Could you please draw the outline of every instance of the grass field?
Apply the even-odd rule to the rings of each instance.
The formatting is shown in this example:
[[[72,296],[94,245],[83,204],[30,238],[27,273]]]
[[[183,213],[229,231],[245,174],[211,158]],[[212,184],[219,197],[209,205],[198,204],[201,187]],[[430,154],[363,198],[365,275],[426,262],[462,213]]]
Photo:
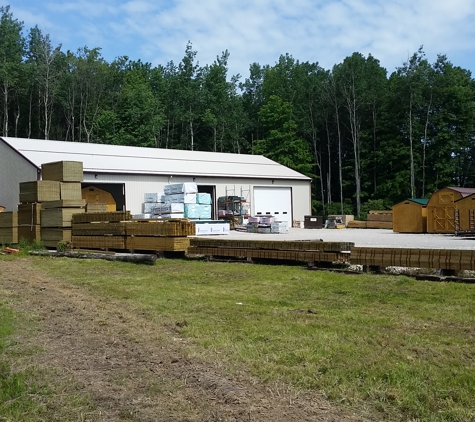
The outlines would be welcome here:
[[[369,408],[386,420],[456,421],[475,421],[475,285],[422,282],[403,276],[345,275],[328,272],[313,272],[297,267],[234,264],[179,260],[159,260],[152,266],[96,261],[56,259],[36,259],[36,265],[46,272],[92,290],[95,294],[112,297],[144,312],[162,325],[180,326],[180,334],[191,341],[190,355],[206,360],[222,362],[230,371],[247,371],[265,381],[280,381],[299,389],[319,389],[333,402],[356,409]]]

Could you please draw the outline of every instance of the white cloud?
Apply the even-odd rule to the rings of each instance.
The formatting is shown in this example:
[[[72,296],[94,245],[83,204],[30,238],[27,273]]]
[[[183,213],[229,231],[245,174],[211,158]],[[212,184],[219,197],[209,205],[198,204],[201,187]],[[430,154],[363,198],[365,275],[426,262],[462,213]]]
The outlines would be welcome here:
[[[190,40],[198,54],[200,65],[211,64],[226,48],[230,53],[229,65],[231,74],[239,73],[247,77],[249,65],[254,62],[273,65],[281,54],[288,53],[300,61],[318,62],[328,70],[354,52],[374,55],[390,73],[423,45],[429,60],[434,61],[438,53],[457,58],[459,66],[475,69],[475,34],[475,2],[464,0],[400,0],[396,1],[378,0],[267,0],[209,0],[201,2],[194,0],[171,0],[167,1],[139,0],[116,1],[112,0],[82,0],[67,3],[51,2],[33,2],[26,0],[17,0],[18,7],[11,10],[30,27],[37,24],[51,33],[53,40],[57,43],[67,44],[73,51],[82,46],[101,47],[104,56],[108,61],[120,55],[164,65],[172,59],[177,64],[183,57],[186,43]]]

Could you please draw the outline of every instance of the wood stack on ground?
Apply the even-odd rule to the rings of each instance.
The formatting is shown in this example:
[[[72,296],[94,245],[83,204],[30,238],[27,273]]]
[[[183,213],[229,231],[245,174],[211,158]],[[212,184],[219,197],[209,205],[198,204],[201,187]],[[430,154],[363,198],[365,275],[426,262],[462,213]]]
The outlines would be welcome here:
[[[189,246],[189,236],[195,234],[195,224],[187,219],[132,219],[129,211],[123,212],[89,213],[73,216],[72,239],[73,248],[92,249],[120,249],[150,251],[186,251]]]
[[[0,212],[0,245],[14,244],[18,244],[18,213],[15,211],[8,212]]]
[[[355,244],[348,242],[299,241],[276,241],[254,240],[215,239],[205,238],[191,238],[190,247],[187,252],[192,255],[204,255],[222,258],[245,258],[250,260],[254,258],[263,259],[288,260],[308,262],[331,263],[344,263],[349,262],[349,252]]]
[[[367,219],[367,224],[366,226],[369,230],[370,228],[377,229],[392,229],[392,223],[393,219],[392,210],[374,210],[368,212]]]
[[[42,165],[42,171],[43,181],[49,181],[59,183],[59,199],[55,200],[46,200],[41,203],[40,219],[41,233],[41,239],[46,247],[57,247],[59,243],[67,243],[71,242],[72,230],[72,217],[76,214],[80,214],[85,212],[85,200],[82,199],[81,184],[83,177],[83,166],[82,162],[68,161],[61,161],[59,162],[47,163]]]
[[[364,247],[356,247],[351,250],[351,257],[350,262],[354,265],[366,265],[370,267],[388,267],[393,266],[402,267],[425,268],[450,270],[459,271],[466,270],[471,271],[475,270],[475,251],[471,250],[431,249],[382,248]]]

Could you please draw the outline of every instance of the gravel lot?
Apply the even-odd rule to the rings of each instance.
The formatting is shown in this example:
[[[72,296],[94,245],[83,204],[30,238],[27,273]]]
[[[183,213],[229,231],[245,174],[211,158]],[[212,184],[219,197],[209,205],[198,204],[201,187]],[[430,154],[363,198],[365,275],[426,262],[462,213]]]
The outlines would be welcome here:
[[[406,248],[433,249],[459,249],[470,250],[475,248],[475,238],[470,238],[458,237],[448,234],[407,234],[395,233],[391,230],[377,229],[299,229],[291,228],[287,234],[262,234],[231,231],[229,235],[213,236],[205,236],[207,237],[237,239],[284,240],[313,240],[320,239],[331,242],[353,242],[355,246],[364,247],[383,247]]]

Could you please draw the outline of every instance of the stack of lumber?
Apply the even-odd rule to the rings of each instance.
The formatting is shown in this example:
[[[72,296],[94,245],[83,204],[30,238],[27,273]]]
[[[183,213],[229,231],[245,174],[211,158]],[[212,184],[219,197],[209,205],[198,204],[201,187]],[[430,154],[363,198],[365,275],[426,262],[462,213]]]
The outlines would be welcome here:
[[[0,212],[0,245],[13,244],[18,243],[18,213],[15,211],[11,212]]]
[[[129,211],[123,212],[87,213],[73,216],[72,237],[73,248],[102,249],[117,249],[159,251],[186,251],[189,246],[189,236],[195,234],[195,224],[187,219],[132,219]]]
[[[356,247],[351,249],[351,254],[350,263],[356,265],[365,265],[379,267],[388,267],[392,266],[420,268],[443,269],[460,271],[464,270],[471,271],[475,270],[475,250],[429,249],[384,248],[360,247]]]
[[[367,221],[353,220],[351,221],[349,221],[347,225],[347,228],[353,228],[366,229],[367,227]]]
[[[349,261],[349,252],[355,244],[348,242],[299,241],[288,241],[244,240],[222,239],[192,238],[188,254],[199,255],[205,255],[217,257],[254,258],[284,260],[333,263],[345,263]]]
[[[40,220],[41,233],[40,231],[41,240],[46,247],[57,247],[58,243],[70,243],[72,239],[72,217],[76,214],[80,214],[85,212],[85,202],[82,198],[81,185],[83,178],[83,166],[82,162],[70,161],[60,161],[58,162],[46,163],[42,165],[42,182],[50,182],[59,184],[59,198],[56,200],[50,199],[41,201]]]
[[[380,229],[392,229],[392,210],[383,210],[379,211],[375,210],[369,212],[367,216],[367,228]]]

